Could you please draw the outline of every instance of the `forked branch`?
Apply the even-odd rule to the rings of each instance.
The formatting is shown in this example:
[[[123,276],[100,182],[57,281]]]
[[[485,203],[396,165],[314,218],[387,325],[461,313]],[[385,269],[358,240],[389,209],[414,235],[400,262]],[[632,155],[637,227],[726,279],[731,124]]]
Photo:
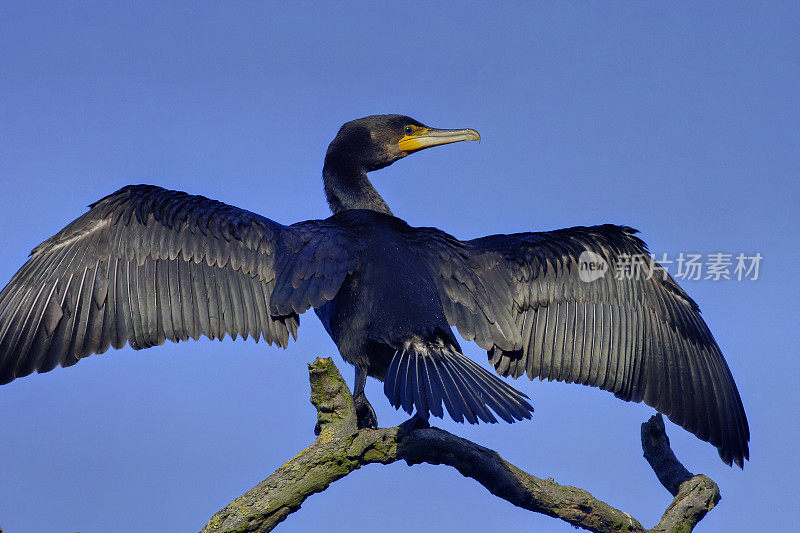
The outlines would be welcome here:
[[[675,496],[658,524],[648,531],[632,516],[597,499],[585,490],[555,483],[552,478],[544,480],[528,474],[506,461],[496,452],[437,428],[417,428],[404,425],[392,428],[358,429],[351,392],[331,360],[317,358],[309,367],[312,402],[317,410],[319,435],[316,441],[282,466],[266,479],[215,514],[203,529],[202,533],[267,532],[300,508],[306,498],[325,489],[333,482],[366,465],[374,463],[387,464],[402,460],[411,465],[423,463],[448,465],[455,468],[463,475],[479,482],[493,494],[519,507],[563,520],[574,526],[596,532],[689,532],[720,499],[719,487],[705,475],[691,475],[675,457],[670,448],[661,415],[656,415],[642,425],[642,444],[645,456],[661,482]]]

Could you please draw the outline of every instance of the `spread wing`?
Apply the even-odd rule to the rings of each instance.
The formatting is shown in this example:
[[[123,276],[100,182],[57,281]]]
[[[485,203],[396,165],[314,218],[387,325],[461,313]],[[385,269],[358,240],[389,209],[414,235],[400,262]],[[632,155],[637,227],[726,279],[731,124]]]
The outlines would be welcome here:
[[[46,372],[58,365],[69,366],[86,356],[129,344],[136,349],[192,338],[251,337],[286,347],[290,335],[296,337],[299,314],[334,297],[355,260],[344,231],[323,221],[310,221],[290,228],[253,213],[198,196],[147,185],[128,186],[91,205],[89,211],[33,250],[30,258],[0,293],[0,385],[35,371]]]
[[[462,242],[433,228],[417,228],[413,237],[438,281],[438,288],[447,319],[468,340],[472,340],[488,351],[490,361],[500,375],[574,382],[606,389],[625,401],[645,402],[700,438],[714,444],[727,465],[734,461],[741,467],[748,455],[749,429],[737,388],[720,350],[694,302],[663,269],[650,262],[645,245],[630,228],[606,225],[593,227],[578,227],[548,232],[490,236]],[[591,281],[581,280],[579,258],[607,264],[608,272]],[[614,275],[621,266],[633,267],[623,276]]]

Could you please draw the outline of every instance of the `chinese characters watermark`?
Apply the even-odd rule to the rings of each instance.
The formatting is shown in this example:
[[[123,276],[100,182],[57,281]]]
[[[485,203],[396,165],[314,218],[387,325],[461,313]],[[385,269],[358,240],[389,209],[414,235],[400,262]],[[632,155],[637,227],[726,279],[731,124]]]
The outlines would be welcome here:
[[[616,257],[611,265],[603,256],[591,251],[583,251],[578,258],[578,275],[583,282],[591,282],[601,278],[610,272],[616,280],[650,279],[654,276],[661,276],[663,280],[669,275],[678,280],[703,280],[718,281],[723,280],[756,281],[760,273],[760,267],[763,256],[759,253],[749,255],[742,252],[736,254],[719,252],[705,254],[681,252],[671,257],[665,253],[656,258],[655,254],[621,254]]]

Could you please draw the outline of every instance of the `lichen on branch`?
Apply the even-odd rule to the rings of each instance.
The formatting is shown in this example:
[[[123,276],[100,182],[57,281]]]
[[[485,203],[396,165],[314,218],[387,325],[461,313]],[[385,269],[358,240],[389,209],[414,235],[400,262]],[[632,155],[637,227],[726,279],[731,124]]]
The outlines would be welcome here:
[[[375,463],[388,464],[402,460],[411,465],[422,463],[447,465],[457,469],[464,476],[476,480],[494,495],[522,508],[563,520],[574,526],[596,532],[689,532],[721,498],[715,482],[703,475],[692,476],[678,461],[669,446],[661,415],[654,416],[642,426],[642,442],[644,454],[662,483],[675,497],[656,526],[648,531],[632,516],[599,500],[583,489],[558,484],[551,479],[541,479],[525,472],[505,460],[496,452],[443,430],[432,427],[422,428],[407,424],[392,428],[358,429],[352,394],[331,358],[317,358],[309,367],[312,403],[317,410],[316,441],[287,462],[266,479],[216,513],[203,529],[201,533],[268,532],[298,509],[309,496],[325,490],[330,484],[363,466]]]

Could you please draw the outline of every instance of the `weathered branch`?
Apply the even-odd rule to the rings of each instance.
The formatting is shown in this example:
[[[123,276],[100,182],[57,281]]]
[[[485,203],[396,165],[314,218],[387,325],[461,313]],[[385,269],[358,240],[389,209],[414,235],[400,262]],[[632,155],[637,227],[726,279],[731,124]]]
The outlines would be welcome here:
[[[678,461],[670,447],[662,416],[658,414],[642,424],[641,435],[644,456],[664,487],[675,497],[656,526],[649,531],[654,532],[678,532],[691,531],[694,527],[721,499],[719,488],[711,479],[704,475],[693,475]]]
[[[537,478],[508,463],[496,452],[437,428],[417,428],[406,426],[378,429],[358,429],[352,395],[331,359],[317,359],[309,367],[311,386],[311,400],[317,410],[317,440],[263,481],[214,515],[202,532],[268,532],[300,507],[306,498],[327,488],[331,483],[369,463],[389,464],[402,459],[410,465],[422,463],[443,464],[456,468],[462,475],[475,479],[495,495],[519,507],[564,520],[574,526],[596,532],[645,532],[640,523],[628,514],[597,499],[585,490]],[[675,497],[652,532],[689,532],[721,498],[715,483],[703,475],[692,476],[678,461],[670,449],[660,414],[642,425],[642,441],[644,453],[662,483]]]

